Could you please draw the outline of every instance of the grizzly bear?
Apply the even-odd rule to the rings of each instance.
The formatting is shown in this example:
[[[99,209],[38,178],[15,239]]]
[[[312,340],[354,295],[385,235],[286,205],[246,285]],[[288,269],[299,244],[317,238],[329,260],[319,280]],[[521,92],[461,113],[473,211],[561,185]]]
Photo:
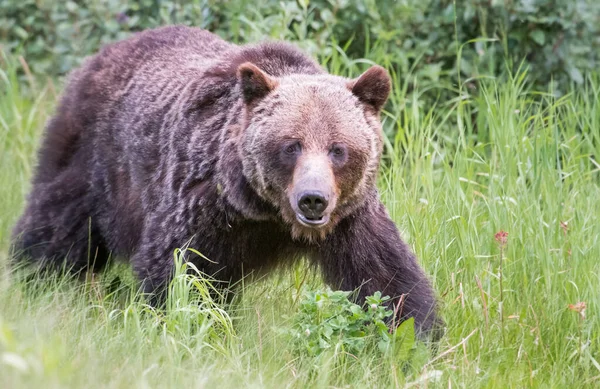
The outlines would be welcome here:
[[[73,72],[56,113],[47,126],[27,206],[13,233],[17,256],[46,269],[66,265],[76,272],[101,269],[111,255],[129,258],[146,294],[161,296],[174,273],[173,250],[189,245],[207,258],[189,258],[202,272],[233,284],[250,274],[261,274],[277,265],[290,265],[302,257],[320,269],[328,286],[356,292],[358,302],[378,290],[392,298],[398,322],[413,316],[418,330],[424,334],[437,326],[436,299],[429,282],[380,201],[375,183],[382,151],[382,133],[379,114],[390,92],[391,80],[384,68],[375,65],[354,80],[328,74],[313,60],[290,44],[274,42],[243,46],[233,45],[202,29],[174,26],[145,31],[126,40],[109,45]]]

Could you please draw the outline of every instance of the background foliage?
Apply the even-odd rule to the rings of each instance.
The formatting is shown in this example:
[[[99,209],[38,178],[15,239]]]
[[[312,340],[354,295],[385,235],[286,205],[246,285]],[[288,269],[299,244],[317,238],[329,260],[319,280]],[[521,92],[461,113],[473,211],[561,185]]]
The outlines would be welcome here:
[[[430,84],[436,91],[432,96],[439,96],[439,85],[449,88],[459,84],[461,80],[486,75],[501,75],[506,69],[515,70],[524,58],[530,69],[528,77],[541,88],[553,79],[555,92],[562,93],[569,82],[582,83],[585,71],[598,67],[600,52],[600,2],[593,0],[308,0],[289,1],[267,0],[181,0],[177,1],[143,0],[138,1],[118,0],[70,1],[38,0],[3,0],[0,4],[0,43],[13,52],[23,55],[35,74],[62,76],[103,44],[126,37],[133,32],[170,23],[178,23],[206,28],[227,39],[239,42],[257,41],[268,37],[297,41],[306,49],[323,60],[329,57],[338,45],[345,48],[345,55],[354,58],[369,57],[371,51],[384,51],[390,54],[388,66],[407,76],[407,87],[414,88],[417,79],[426,89]]]

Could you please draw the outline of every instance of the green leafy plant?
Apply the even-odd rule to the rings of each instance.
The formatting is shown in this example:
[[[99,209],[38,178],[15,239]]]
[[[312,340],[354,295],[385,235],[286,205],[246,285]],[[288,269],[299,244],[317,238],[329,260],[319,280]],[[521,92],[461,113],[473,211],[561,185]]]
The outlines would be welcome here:
[[[530,77],[541,89],[552,83],[556,92],[564,92],[570,82],[581,84],[587,71],[597,68],[600,62],[600,2],[593,0],[465,0],[461,1],[449,0],[301,0],[295,1],[261,0],[254,2],[247,0],[228,1],[226,6],[215,0],[142,0],[138,1],[114,0],[93,1],[5,0],[0,3],[0,44],[13,52],[24,56],[35,74],[61,76],[79,64],[84,57],[97,51],[101,45],[124,38],[134,32],[167,24],[184,24],[208,29],[229,40],[247,42],[273,38],[296,41],[306,50],[325,60],[343,48],[344,55],[351,59],[370,57],[384,52],[389,58],[387,65],[406,79],[410,88],[432,89],[431,100],[453,88],[462,80],[471,80],[471,89],[477,89],[476,79],[482,75],[496,76],[505,74],[506,70],[515,71],[524,60],[530,69]]]
[[[399,360],[406,360],[415,345],[414,321],[412,318],[405,321],[396,329],[391,332],[386,322],[394,313],[383,304],[390,299],[386,296],[382,297],[381,292],[377,292],[373,295],[366,298],[364,308],[350,301],[349,297],[351,293],[342,291],[325,290],[306,292],[300,303],[299,311],[294,318],[294,325],[292,331],[292,337],[300,344],[300,348],[310,355],[320,355],[323,351],[333,348],[339,348],[346,353],[358,354],[375,345],[380,353],[396,352]]]

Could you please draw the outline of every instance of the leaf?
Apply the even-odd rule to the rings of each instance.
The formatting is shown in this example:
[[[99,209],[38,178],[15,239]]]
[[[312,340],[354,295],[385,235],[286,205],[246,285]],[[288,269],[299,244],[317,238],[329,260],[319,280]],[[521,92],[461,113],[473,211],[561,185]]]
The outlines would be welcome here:
[[[310,0],[299,0],[298,2],[301,8],[305,10],[308,9],[309,4],[310,2]]]
[[[67,1],[65,4],[66,9],[70,12],[73,13],[77,12],[78,6],[75,2],[71,1]]]
[[[330,347],[330,344],[322,338],[320,338],[319,341],[319,345],[320,349],[326,349]]]
[[[378,349],[383,353],[384,353],[389,349],[390,343],[390,342],[383,339],[382,339],[376,344],[378,345]]]
[[[529,35],[538,45],[543,46],[545,42],[545,34],[542,30],[536,29],[532,31],[531,31]]]
[[[578,84],[582,84],[584,81],[583,76],[580,70],[574,66],[573,66],[569,68],[568,72],[570,76],[571,79]]]
[[[397,358],[402,361],[406,361],[409,359],[410,353],[413,348],[415,344],[414,318],[411,317],[403,322],[396,330],[394,334],[395,349],[395,353]]]
[[[27,39],[29,35],[26,30],[21,27],[17,26],[16,26],[13,31],[14,31],[15,35],[17,35],[20,39],[25,40]]]

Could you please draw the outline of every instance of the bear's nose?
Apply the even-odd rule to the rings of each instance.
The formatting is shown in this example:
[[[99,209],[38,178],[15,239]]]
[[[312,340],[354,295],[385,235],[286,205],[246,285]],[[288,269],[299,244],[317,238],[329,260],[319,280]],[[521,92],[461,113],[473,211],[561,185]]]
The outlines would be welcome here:
[[[306,192],[301,195],[298,204],[299,210],[303,213],[306,218],[311,219],[320,219],[328,205],[328,201],[322,192],[312,191],[314,192]]]

